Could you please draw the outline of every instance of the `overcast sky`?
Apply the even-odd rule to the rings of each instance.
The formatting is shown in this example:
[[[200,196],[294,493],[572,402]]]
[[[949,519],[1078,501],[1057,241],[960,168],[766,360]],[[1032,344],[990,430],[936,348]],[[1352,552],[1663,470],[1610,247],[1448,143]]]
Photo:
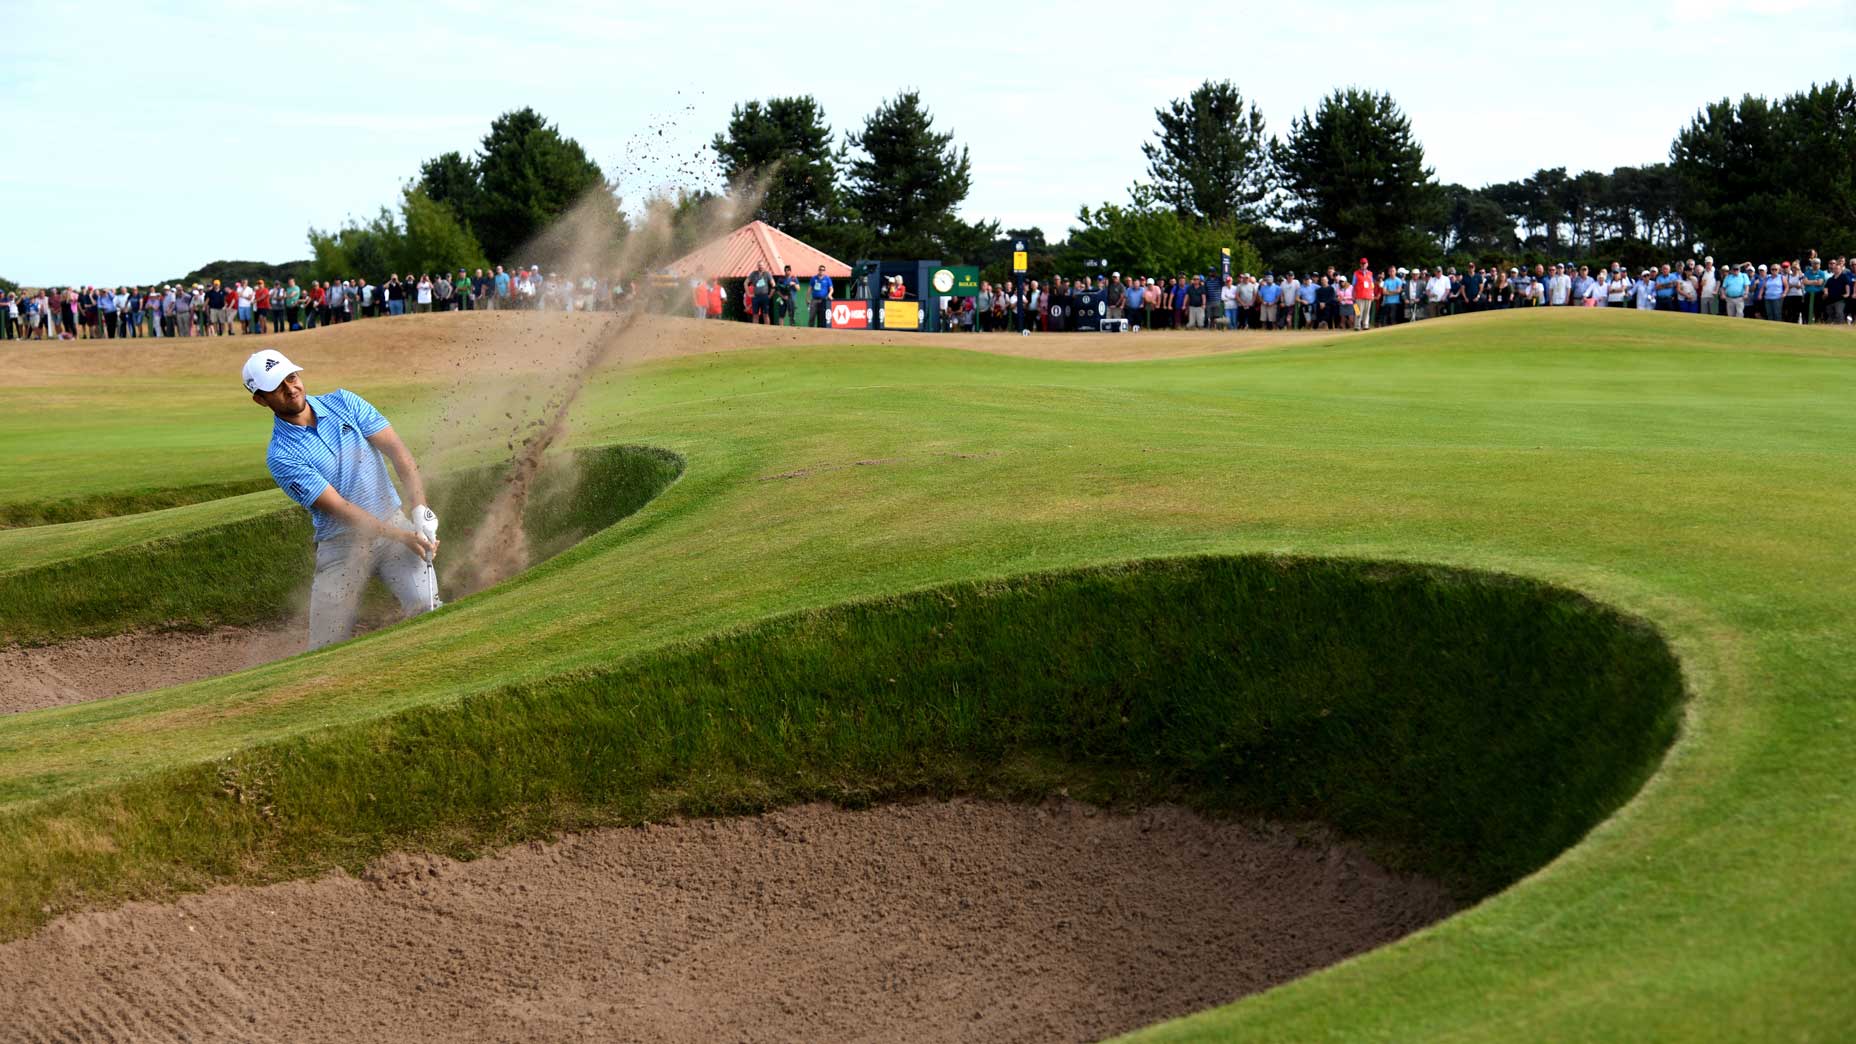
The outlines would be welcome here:
[[[471,151],[498,112],[531,105],[586,147],[635,201],[660,184],[700,184],[714,175],[705,144],[742,99],[812,93],[840,133],[901,88],[919,88],[939,127],[971,148],[974,187],[964,214],[1064,234],[1080,205],[1120,199],[1145,170],[1138,145],[1153,135],[1153,109],[1209,78],[1230,78],[1261,107],[1274,134],[1338,85],[1391,91],[1408,114],[1440,179],[1474,185],[1520,178],[1543,166],[1595,169],[1665,160],[1670,139],[1706,101],[1746,93],[1777,95],[1846,75],[1856,66],[1856,0],[1528,4],[1332,3],[1318,16],[1302,5],[908,4],[885,25],[851,15],[877,5],[438,2],[298,5],[0,0],[6,58],[0,61],[0,95],[12,116],[0,155],[0,275],[27,283],[117,283],[177,276],[215,258],[285,261],[308,256],[305,232],[389,205],[423,159],[447,150]]]

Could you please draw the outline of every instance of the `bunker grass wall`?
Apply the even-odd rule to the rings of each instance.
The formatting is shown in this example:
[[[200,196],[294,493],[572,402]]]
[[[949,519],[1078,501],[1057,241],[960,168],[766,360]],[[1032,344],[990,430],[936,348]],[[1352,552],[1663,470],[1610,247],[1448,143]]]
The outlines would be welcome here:
[[[1526,580],[1414,565],[1245,557],[1162,560],[955,586],[792,616],[613,665],[310,735],[98,792],[17,807],[0,817],[0,877],[20,886],[0,899],[0,936],[18,935],[60,909],[223,882],[276,880],[340,865],[354,869],[387,850],[417,846],[457,854],[556,831],[688,813],[731,813],[820,798],[849,803],[960,793],[1027,799],[1059,791],[1110,804],[1178,800],[1203,808],[1326,821],[1396,864],[1440,876],[1469,897],[1488,893],[1547,862],[1626,800],[1652,771],[1675,734],[1683,689],[1677,662],[1652,628],[1574,593]]]
[[[201,503],[273,488],[272,480],[267,476],[262,478],[168,488],[147,488],[114,493],[36,502],[0,503],[0,529],[66,523],[145,512]]]
[[[223,624],[248,625],[279,621],[303,611],[315,556],[307,512],[282,500],[277,511],[175,537],[0,576],[0,644],[41,642],[149,628],[200,628]],[[542,473],[526,513],[532,559],[542,559],[638,510],[680,474],[683,464],[674,454],[648,447],[618,446],[583,451]],[[504,473],[488,468],[432,477],[431,497],[441,517],[441,538],[465,548]]]

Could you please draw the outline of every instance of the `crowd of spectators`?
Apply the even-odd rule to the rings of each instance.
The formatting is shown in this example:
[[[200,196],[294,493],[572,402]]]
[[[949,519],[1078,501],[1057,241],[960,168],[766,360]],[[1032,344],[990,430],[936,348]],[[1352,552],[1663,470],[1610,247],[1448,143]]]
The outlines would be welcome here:
[[[1712,256],[1633,272],[1621,265],[1452,266],[1373,268],[1364,257],[1354,271],[1240,273],[1226,277],[1179,274],[1167,277],[1108,275],[982,284],[976,296],[942,298],[942,329],[984,332],[1076,330],[1080,311],[1136,329],[1359,330],[1470,312],[1529,307],[1619,307],[1809,324],[1856,322],[1856,274],[1849,257],[1821,260],[1815,250],[1802,260],[1717,265]],[[377,284],[366,278],[267,285],[266,281],[112,288],[75,287],[0,293],[0,339],[192,337],[280,333],[374,317],[449,310],[603,310],[618,307],[633,290],[587,272],[576,280],[532,266],[509,272],[500,266],[470,272],[391,275]],[[833,284],[824,273],[796,279],[789,266],[781,274],[757,270],[743,281],[740,313],[747,322],[793,322],[800,316],[824,326]],[[721,317],[726,294],[719,279],[695,282],[693,308],[698,317]]]
[[[1099,317],[1144,329],[1357,330],[1472,312],[1529,307],[1619,307],[1798,323],[1847,325],[1856,320],[1856,273],[1849,258],[1822,260],[1814,250],[1803,260],[1717,265],[1713,256],[1631,272],[1621,262],[1597,268],[1572,263],[1501,266],[1372,267],[1365,258],[1351,274],[1331,267],[1322,272],[1242,273],[1222,278],[1183,274],[1166,277],[1109,275],[1022,283],[983,283],[976,298],[946,301],[943,328],[986,332],[1075,330],[1082,310],[1096,308]]]
[[[0,292],[0,339],[166,338],[274,334],[336,324],[358,319],[438,311],[485,310],[530,310],[583,311],[615,307],[625,288],[587,273],[577,280],[531,267],[508,271],[500,266],[455,273],[392,273],[377,284],[369,278],[318,281],[301,286],[294,277],[272,286],[266,280],[177,284],[148,287],[69,287]]]

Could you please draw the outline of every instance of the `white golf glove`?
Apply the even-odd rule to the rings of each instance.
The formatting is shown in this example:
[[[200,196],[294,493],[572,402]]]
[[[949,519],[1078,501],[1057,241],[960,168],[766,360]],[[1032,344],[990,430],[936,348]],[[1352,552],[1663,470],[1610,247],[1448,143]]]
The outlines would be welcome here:
[[[435,513],[428,507],[420,504],[413,509],[411,519],[415,529],[426,541],[436,541],[439,520]]]

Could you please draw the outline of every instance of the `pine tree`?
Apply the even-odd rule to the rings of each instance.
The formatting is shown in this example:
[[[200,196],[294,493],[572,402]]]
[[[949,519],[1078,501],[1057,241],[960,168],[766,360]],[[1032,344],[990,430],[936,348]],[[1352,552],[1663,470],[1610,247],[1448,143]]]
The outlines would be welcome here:
[[[905,91],[870,114],[861,132],[849,136],[850,144],[864,153],[850,162],[850,198],[859,217],[872,235],[873,247],[889,257],[939,258],[949,263],[980,254],[997,235],[992,222],[976,226],[961,222],[954,212],[970,191],[971,171],[967,149],[953,147],[953,134],[934,131],[932,116],[922,105],[917,91]]]
[[[1181,215],[1216,223],[1257,221],[1270,184],[1270,155],[1263,116],[1254,103],[1246,109],[1243,97],[1232,82],[1207,80],[1186,99],[1177,99],[1155,112],[1158,123],[1157,141],[1141,146],[1157,197]]]
[[[752,100],[734,107],[726,132],[715,135],[712,146],[730,183],[765,182],[764,194],[754,216],[804,240],[816,239],[831,223],[841,220],[837,171],[843,154],[833,152],[831,128],[825,123],[823,109],[811,96]]]
[[[1682,184],[1685,217],[1713,253],[1754,259],[1793,258],[1804,250],[1856,237],[1856,85],[1848,81],[1813,87],[1775,102],[1749,95],[1736,104],[1725,99],[1707,106],[1677,137],[1671,147],[1671,166]]]
[[[1348,87],[1324,98],[1312,117],[1305,113],[1293,121],[1288,138],[1275,147],[1276,165],[1290,199],[1288,214],[1315,248],[1332,262],[1349,262],[1362,255],[1382,264],[1434,255],[1438,244],[1422,230],[1439,224],[1442,195],[1407,119],[1389,96]]]

